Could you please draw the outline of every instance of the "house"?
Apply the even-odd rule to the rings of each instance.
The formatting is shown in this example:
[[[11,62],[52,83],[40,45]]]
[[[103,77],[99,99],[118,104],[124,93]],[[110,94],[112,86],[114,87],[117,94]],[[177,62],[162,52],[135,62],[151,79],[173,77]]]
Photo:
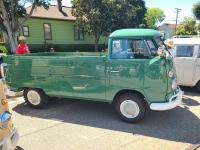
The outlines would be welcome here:
[[[166,39],[173,37],[175,35],[175,31],[176,25],[175,24],[165,23],[160,23],[162,24],[158,25],[159,32],[160,30],[163,34],[164,33]],[[178,25],[177,26],[178,28]]]
[[[53,5],[51,5],[48,10],[44,9],[43,7],[39,7],[35,9],[32,15],[23,25],[21,29],[20,34],[26,37],[28,45],[29,45],[31,51],[33,52],[42,51],[47,51],[51,49],[49,48],[54,48],[56,52],[57,51],[93,51],[94,49],[94,37],[86,34],[83,31],[83,29],[79,28],[75,23],[76,18],[71,14],[71,8],[69,7],[63,7],[63,10],[67,13],[66,17],[61,14],[58,10],[57,6]],[[103,38],[99,40],[100,46],[102,46],[106,43],[107,39]],[[31,7],[27,7],[27,12],[30,12]]]

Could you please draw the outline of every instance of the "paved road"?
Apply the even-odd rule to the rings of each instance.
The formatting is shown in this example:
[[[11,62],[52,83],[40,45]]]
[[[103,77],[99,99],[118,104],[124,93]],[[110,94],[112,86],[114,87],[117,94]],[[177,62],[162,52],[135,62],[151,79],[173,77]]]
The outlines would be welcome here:
[[[135,124],[131,124],[123,122],[117,118],[111,105],[105,103],[89,102],[67,100],[52,100],[46,109],[37,110],[27,107],[22,98],[15,99],[11,99],[10,105],[12,109],[14,123],[18,129],[20,136],[19,146],[26,150],[138,150],[142,149],[147,150],[184,150],[193,143],[200,141],[200,94],[193,92],[193,89],[183,89],[186,91],[184,96],[183,105],[170,111],[158,112],[151,111],[142,122]]]

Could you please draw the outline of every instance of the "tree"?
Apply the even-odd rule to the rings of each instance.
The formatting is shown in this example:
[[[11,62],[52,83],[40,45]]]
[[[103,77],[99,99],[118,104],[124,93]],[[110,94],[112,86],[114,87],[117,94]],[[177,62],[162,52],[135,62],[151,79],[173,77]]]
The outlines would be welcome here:
[[[193,12],[195,16],[199,21],[200,19],[200,1],[198,2],[195,4],[194,4],[193,8]]]
[[[0,28],[2,32],[6,35],[10,46],[11,53],[14,53],[16,48],[17,42],[17,34],[22,24],[32,15],[33,11],[36,7],[43,7],[47,9],[50,3],[50,0],[25,0],[21,1],[17,0],[0,0]],[[28,2],[32,4],[30,12],[26,12],[25,6],[26,5],[24,4]]]
[[[142,0],[117,0],[116,6],[114,6],[113,17],[112,15],[113,21],[112,31],[113,30],[114,30],[122,28],[127,28],[144,27],[145,25],[144,19],[145,15],[145,14],[147,10],[145,6],[145,2]]]
[[[8,42],[10,46],[11,53],[14,53],[16,49],[17,43],[17,35],[22,24],[29,18],[30,18],[33,12],[36,7],[43,7],[46,9],[48,9],[51,0],[8,0],[0,0],[0,31],[1,31],[7,36]],[[62,0],[57,0],[58,4],[58,8],[61,13],[65,16],[67,16],[67,15],[62,9]],[[31,4],[31,8],[30,12],[26,12],[25,5],[25,3],[29,3]]]
[[[122,28],[126,28],[137,27],[142,23],[146,10],[144,1],[142,0],[119,0],[106,0],[97,0],[99,1],[93,0],[72,0],[72,2],[73,12],[72,10],[73,15],[77,17],[77,25],[81,27],[84,27],[85,32],[94,36],[95,40],[95,51],[99,50],[98,49],[98,44],[101,36],[103,36],[107,35],[112,31],[116,29]]]
[[[161,22],[163,21],[165,17],[164,12],[164,11],[159,8],[149,8],[147,11],[146,15],[145,13],[145,20],[148,28],[157,29],[156,24],[156,23]]]
[[[176,33],[178,35],[196,35],[197,33],[197,29],[198,31],[196,24],[196,19],[194,18],[184,18],[184,20],[178,27]]]

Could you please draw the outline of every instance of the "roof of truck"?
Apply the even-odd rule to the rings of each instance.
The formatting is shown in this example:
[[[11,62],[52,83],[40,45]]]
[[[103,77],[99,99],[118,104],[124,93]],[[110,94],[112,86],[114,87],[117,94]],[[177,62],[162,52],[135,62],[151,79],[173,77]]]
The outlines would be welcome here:
[[[163,35],[158,31],[151,29],[119,29],[121,30],[117,30],[112,33],[111,34],[109,37],[159,37]]]
[[[184,45],[182,44],[187,45],[200,45],[200,38],[173,38],[172,41],[173,39],[173,44],[176,45],[181,45],[179,44]]]

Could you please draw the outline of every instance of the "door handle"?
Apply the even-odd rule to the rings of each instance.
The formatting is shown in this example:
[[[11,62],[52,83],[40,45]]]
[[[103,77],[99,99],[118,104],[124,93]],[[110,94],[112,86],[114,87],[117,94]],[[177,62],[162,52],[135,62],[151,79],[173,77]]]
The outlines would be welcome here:
[[[109,72],[114,73],[119,73],[119,71],[117,70],[112,70]]]

